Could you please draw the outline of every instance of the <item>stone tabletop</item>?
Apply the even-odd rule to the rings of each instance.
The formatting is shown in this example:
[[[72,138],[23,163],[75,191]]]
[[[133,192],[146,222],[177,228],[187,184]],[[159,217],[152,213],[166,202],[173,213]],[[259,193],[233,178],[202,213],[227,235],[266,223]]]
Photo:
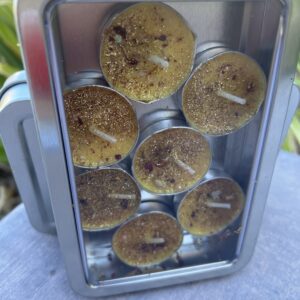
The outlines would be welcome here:
[[[168,287],[112,297],[107,299],[147,300],[154,299],[184,299],[210,299],[214,300],[223,299],[273,299],[300,299],[300,175],[300,157],[292,154],[281,152],[278,158],[261,230],[255,252],[251,261],[244,269],[233,275],[217,279]],[[56,237],[36,232],[29,224],[23,205],[19,206],[0,222],[0,299],[7,300],[14,299],[35,299],[39,300],[56,299],[84,299],[73,292],[69,287]]]

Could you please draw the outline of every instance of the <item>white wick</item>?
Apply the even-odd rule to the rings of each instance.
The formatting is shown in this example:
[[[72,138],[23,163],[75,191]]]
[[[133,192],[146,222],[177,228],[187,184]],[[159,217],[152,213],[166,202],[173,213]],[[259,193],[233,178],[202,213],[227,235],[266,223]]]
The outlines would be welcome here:
[[[207,207],[214,208],[218,208],[231,209],[231,205],[230,203],[216,202],[207,202],[206,205]]]
[[[166,60],[156,55],[150,55],[148,59],[150,61],[157,65],[161,66],[163,68],[168,68],[169,64],[170,63]]]
[[[116,143],[117,141],[117,139],[113,136],[110,135],[106,133],[101,131],[93,126],[90,126],[89,129],[90,132],[95,135],[111,143]]]
[[[110,194],[109,193],[108,198],[119,199],[135,200],[136,198],[137,197],[133,194]]]
[[[178,159],[175,158],[175,163],[181,168],[189,173],[189,174],[193,175],[197,172],[194,169],[182,161]]]
[[[165,239],[163,238],[159,238],[160,237],[156,238],[151,238],[146,240],[146,243],[149,244],[161,244],[165,243]]]
[[[220,89],[220,90],[217,91],[217,95],[226,99],[230,101],[232,101],[239,104],[244,105],[246,104],[246,99],[239,97],[224,91]]]

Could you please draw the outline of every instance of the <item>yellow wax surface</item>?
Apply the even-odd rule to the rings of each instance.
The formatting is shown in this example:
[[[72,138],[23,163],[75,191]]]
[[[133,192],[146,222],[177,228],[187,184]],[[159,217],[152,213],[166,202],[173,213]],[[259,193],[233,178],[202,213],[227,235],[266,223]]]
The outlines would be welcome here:
[[[266,89],[266,79],[264,74],[259,65],[253,60],[242,53],[234,52],[226,52],[220,54],[200,65],[191,76],[184,87],[182,97],[182,105],[184,114],[191,126],[205,134],[214,135],[223,135],[234,131],[240,128],[250,121],[257,112],[265,97]],[[246,104],[243,105],[226,99],[217,93],[221,90],[246,100]]]
[[[100,166],[109,165],[118,161],[125,157],[131,151],[134,146],[138,136],[138,123],[135,113],[133,109],[126,99],[111,89],[99,86],[87,86],[65,93],[64,98],[68,129],[74,165],[94,168]],[[114,143],[102,138],[94,133],[99,131],[106,134],[115,139]],[[92,127],[96,132],[91,131]]]
[[[147,103],[166,97],[174,93],[183,83],[187,78],[191,71],[193,65],[195,52],[195,37],[183,19],[173,8],[161,3],[140,3],[131,6],[115,17],[103,33],[100,52],[100,62],[102,71],[108,83],[117,90],[131,99]]]
[[[165,214],[156,212],[151,212],[137,217],[125,224],[117,231],[113,237],[113,249],[117,256],[125,263],[131,266],[148,266],[160,263],[169,257],[178,249],[182,242],[182,235],[180,227],[174,218]]]
[[[244,206],[244,196],[240,187],[234,182],[232,180],[220,178],[221,179],[210,180],[202,184],[189,193],[182,201],[179,206],[177,214],[178,220],[181,225],[185,230],[194,235],[205,236],[214,234],[219,232],[231,223],[241,212]],[[211,202],[216,203],[226,204],[230,206],[230,208],[210,207],[206,204]]]
[[[211,154],[208,142],[199,132],[189,128],[170,128],[154,134],[140,145],[135,154],[133,161],[133,172],[135,177],[142,186],[148,191],[159,194],[169,194],[181,192],[192,186],[204,176],[208,169],[211,161]]]
[[[137,211],[140,203],[140,195],[139,188],[131,177],[123,171],[115,169],[104,169],[88,172],[77,176],[76,181],[82,227],[86,230],[94,230],[111,228],[125,221]]]

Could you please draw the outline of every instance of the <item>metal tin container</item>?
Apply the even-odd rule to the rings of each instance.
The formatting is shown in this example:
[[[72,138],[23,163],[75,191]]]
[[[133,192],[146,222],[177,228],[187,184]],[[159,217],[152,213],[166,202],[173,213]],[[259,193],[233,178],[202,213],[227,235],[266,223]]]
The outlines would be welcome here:
[[[209,145],[203,136],[198,132],[190,128],[185,126],[185,121],[181,119],[181,115],[178,111],[166,110],[160,110],[146,115],[141,120],[142,127],[141,136],[138,146],[133,157],[132,168],[132,173],[142,188],[151,193],[162,195],[172,195],[184,192],[194,186],[206,174],[211,162],[211,155]],[[198,158],[203,160],[200,169],[198,165],[197,171],[187,164],[180,158],[174,158],[170,146],[166,140],[171,133],[170,141],[175,140],[179,146],[176,147],[179,148],[185,147],[188,152],[183,155],[188,155],[192,153],[199,156]],[[157,170],[157,174],[163,173],[165,167],[167,168],[170,161],[174,166],[175,170],[172,171],[176,176],[179,171],[187,178],[185,179],[195,177],[191,182],[178,181],[175,177],[169,179],[169,177],[165,180],[152,177],[156,176],[153,171]],[[147,142],[155,152],[151,154],[156,161],[152,162],[142,157],[146,155]],[[154,140],[160,135],[166,135],[161,141],[161,147],[158,141]],[[172,133],[172,131],[178,131],[178,134],[182,134],[182,140]],[[182,141],[185,137],[186,145],[182,145]],[[143,176],[147,176],[146,180],[142,181]],[[139,170],[141,163],[143,169]],[[171,174],[166,174],[172,176]]]
[[[230,177],[226,173],[219,170],[210,170],[207,175],[200,184],[186,194],[175,196],[174,200],[177,214],[177,218],[183,229],[192,235],[196,249],[200,251],[204,257],[209,257],[217,255],[221,256],[226,255],[226,250],[231,249],[241,230],[241,216],[245,202],[245,198],[244,193],[237,183]],[[198,207],[193,199],[195,193],[201,197],[201,201]],[[229,214],[228,209],[232,210],[232,205],[238,210],[233,214]],[[202,207],[206,201],[210,201],[207,203],[213,205],[206,208]],[[200,219],[211,215],[214,218],[209,218],[205,221]],[[236,207],[238,203],[240,203],[240,207]],[[190,219],[186,219],[188,214]],[[217,223],[213,224],[214,219]],[[225,198],[223,193],[227,194]],[[193,208],[191,213],[187,214]],[[217,186],[218,190],[214,190]],[[239,199],[237,203],[235,199]],[[223,223],[220,222],[223,218]],[[232,197],[228,200],[226,199]]]
[[[16,19],[32,100],[27,102],[25,116],[22,109],[14,109],[23,103],[20,93],[24,92],[24,84],[12,86],[3,92],[0,111],[0,131],[11,162],[14,168],[19,188],[23,198],[32,200],[25,203],[31,219],[40,230],[48,230],[53,224],[49,218],[43,218],[42,211],[49,217],[53,211],[56,230],[70,283],[74,290],[83,295],[95,297],[146,289],[221,276],[235,272],[246,265],[253,253],[262,217],[277,153],[299,98],[297,91],[293,88],[292,81],[298,56],[299,42],[298,28],[300,3],[296,0],[191,1],[169,2],[190,24],[202,44],[214,41],[221,41],[231,49],[243,52],[252,57],[261,65],[268,79],[267,93],[262,109],[248,125],[229,135],[222,137],[221,150],[216,157],[218,166],[238,182],[246,194],[246,202],[241,222],[242,228],[237,240],[230,246],[228,256],[204,258],[195,247],[191,235],[185,234],[182,245],[178,251],[177,263],[150,275],[138,273],[123,264],[111,254],[111,233],[86,233],[81,230],[80,218],[73,166],[63,102],[63,94],[69,75],[85,70],[99,70],[99,60],[96,42],[99,37],[99,25],[110,13],[114,3],[104,3],[100,1],[29,0],[15,2]],[[148,105],[133,103],[139,119],[148,112],[167,108],[178,109],[176,98],[172,96],[165,100]],[[13,143],[10,136],[20,136],[19,125],[27,118],[31,119],[32,130],[26,133],[37,132],[37,148],[27,135],[21,137],[22,143]],[[39,155],[34,155],[32,149],[39,150]],[[46,186],[38,181],[45,178]],[[23,164],[27,157],[31,164]],[[31,194],[26,193],[31,186]],[[39,156],[42,164],[37,163]]]
[[[141,201],[144,202],[153,200],[162,202],[167,205],[171,208],[173,208],[173,196],[169,195],[159,195],[150,193],[143,189],[141,189]]]

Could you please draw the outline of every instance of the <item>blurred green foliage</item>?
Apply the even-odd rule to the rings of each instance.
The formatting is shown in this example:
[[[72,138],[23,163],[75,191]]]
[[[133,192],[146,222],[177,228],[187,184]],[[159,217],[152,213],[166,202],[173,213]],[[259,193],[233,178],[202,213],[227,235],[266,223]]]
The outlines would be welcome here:
[[[283,144],[283,149],[290,152],[294,152],[300,154],[300,107],[299,107],[292,121],[289,131],[285,140]],[[297,71],[295,80],[295,84],[300,88],[300,55],[299,58],[297,66]]]
[[[17,71],[22,69],[22,62],[18,42],[13,16],[11,1],[0,0],[0,63],[0,87],[2,86],[7,77]],[[2,143],[0,142],[0,164],[2,163],[6,164],[8,163]]]
[[[22,63],[21,59],[19,46],[16,33],[12,10],[11,1],[7,0],[1,0],[0,7],[0,88],[7,77],[18,70],[22,69]],[[300,110],[299,108],[293,120],[287,136],[285,141],[283,145],[283,149],[292,152],[300,153]],[[7,159],[2,145],[0,140],[0,163],[7,163]],[[295,82],[300,88],[300,58],[297,67],[297,74]]]
[[[3,1],[0,5],[0,87],[7,77],[18,70],[22,69],[22,64],[18,42],[15,27],[13,16],[12,7],[9,1]]]

